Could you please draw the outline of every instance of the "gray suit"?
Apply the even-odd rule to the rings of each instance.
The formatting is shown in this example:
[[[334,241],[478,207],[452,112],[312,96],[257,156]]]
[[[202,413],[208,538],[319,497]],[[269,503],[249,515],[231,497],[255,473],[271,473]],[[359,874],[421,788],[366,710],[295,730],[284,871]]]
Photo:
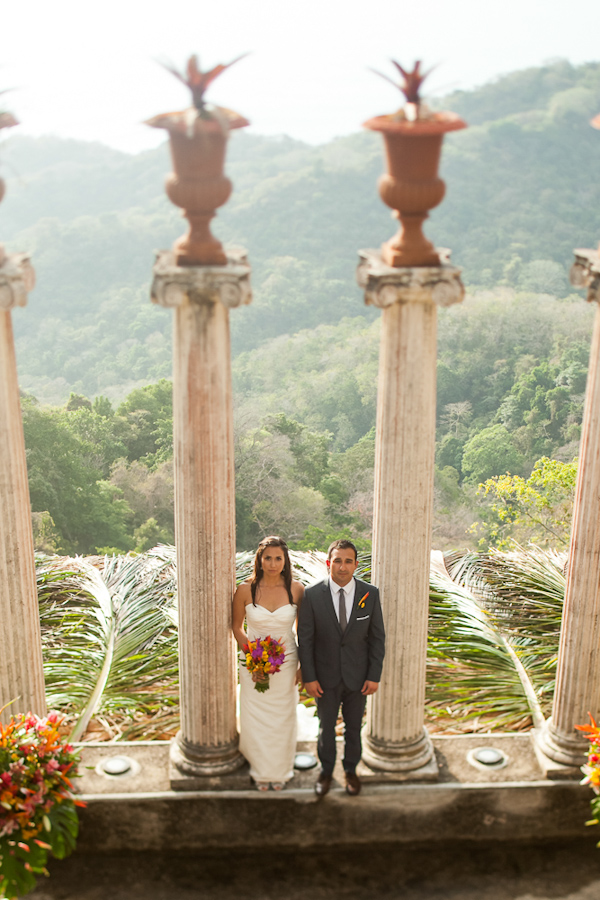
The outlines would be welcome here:
[[[335,761],[335,728],[339,709],[341,704],[345,727],[345,754],[343,762],[345,771],[353,772],[361,756],[360,733],[366,698],[360,693],[365,681],[380,682],[385,649],[385,636],[378,588],[356,579],[354,602],[346,629],[343,633],[334,607],[328,579],[307,588],[300,610],[298,630],[300,663],[304,682],[319,681],[323,690],[323,696],[317,700],[320,723],[318,750],[323,772],[331,774]]]

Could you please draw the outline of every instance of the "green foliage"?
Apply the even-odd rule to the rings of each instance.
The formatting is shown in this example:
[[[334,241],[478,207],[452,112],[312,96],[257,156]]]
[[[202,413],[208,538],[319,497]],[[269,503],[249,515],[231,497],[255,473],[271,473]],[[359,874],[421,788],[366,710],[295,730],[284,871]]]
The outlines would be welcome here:
[[[41,408],[30,397],[23,400],[23,424],[27,454],[30,496],[33,512],[46,513],[46,524],[51,519],[56,531],[52,534],[57,549],[69,552],[90,552],[99,546],[111,544],[125,551],[130,543],[127,533],[127,522],[131,511],[121,497],[119,490],[102,478],[102,470],[109,464],[103,460],[101,448],[94,443],[101,431],[110,460],[114,445],[102,419],[84,406],[70,411]]]
[[[172,398],[172,383],[164,378],[156,383],[132,390],[117,409],[117,415],[123,417],[127,424],[124,440],[128,460],[141,460],[150,468],[172,457],[172,417],[173,413]]]
[[[462,457],[462,468],[468,482],[477,483],[498,474],[522,469],[524,460],[522,456],[516,448],[508,430],[502,424],[495,424],[483,429],[472,437],[465,445]]]
[[[567,547],[570,538],[572,511],[577,472],[577,460],[567,463],[543,457],[535,463],[532,473],[526,480],[520,476],[503,475],[489,479],[480,486],[479,493],[485,502],[483,523],[475,523],[474,530],[481,536],[480,545],[505,548],[515,540],[519,541],[523,539],[545,546]]]
[[[289,440],[289,448],[294,457],[296,474],[300,482],[306,486],[318,489],[322,483],[329,475],[329,447],[332,437],[329,433],[317,433],[309,431],[305,426],[289,418],[282,412],[266,420],[265,424],[273,432],[287,436]]]

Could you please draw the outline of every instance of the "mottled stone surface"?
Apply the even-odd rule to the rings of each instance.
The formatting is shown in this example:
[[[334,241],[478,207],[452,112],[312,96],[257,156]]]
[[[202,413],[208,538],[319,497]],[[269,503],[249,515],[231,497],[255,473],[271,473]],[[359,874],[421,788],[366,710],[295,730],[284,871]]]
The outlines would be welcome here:
[[[28,291],[34,286],[34,275],[27,254],[6,255],[0,245],[0,707],[14,700],[9,709],[0,715],[5,722],[13,713],[32,711],[43,716],[46,710],[35,568],[28,481],[11,313],[12,308],[25,305]]]
[[[567,575],[552,716],[539,735],[539,749],[552,760],[577,767],[583,763],[588,744],[574,726],[588,722],[588,712],[597,717],[600,713],[600,366],[600,306],[597,310],[591,345],[582,428]],[[577,287],[588,287],[588,301],[600,301],[600,254],[596,251],[575,250],[576,262],[571,274]]]
[[[422,778],[436,779],[437,769],[433,749],[424,725],[426,654],[434,474],[436,396],[437,306],[460,302],[465,294],[458,269],[446,263],[437,267],[393,268],[384,264],[378,251],[361,251],[357,280],[364,289],[366,303],[382,307],[376,436],[373,546],[373,582],[380,588],[386,633],[386,655],[379,691],[370,699],[363,759],[373,768],[402,773],[419,772]]]
[[[403,847],[390,841],[359,847],[340,848],[333,844],[333,838],[307,854],[295,848],[274,850],[270,844],[248,851],[225,849],[216,852],[198,850],[192,854],[164,853],[105,856],[75,854],[71,859],[50,863],[51,879],[41,879],[37,890],[28,896],[35,900],[205,900],[238,900],[251,894],[265,900],[426,900],[596,900],[600,894],[600,860],[593,840],[539,844],[451,842],[433,849],[427,842]]]
[[[596,900],[600,893],[600,855],[595,849],[594,829],[586,829],[591,791],[575,782],[555,783],[542,778],[529,734],[432,736],[440,772],[437,784],[383,784],[389,773],[367,773],[362,793],[354,799],[345,794],[340,770],[336,770],[333,789],[323,800],[317,800],[312,788],[317,772],[297,774],[290,790],[263,794],[251,788],[246,770],[207,780],[211,788],[202,792],[180,793],[168,790],[168,743],[84,745],[82,785],[89,805],[81,813],[81,830],[77,853],[68,860],[51,862],[51,879],[41,881],[33,900],[190,900],[197,897],[224,900],[246,896],[251,883],[253,894],[271,900],[328,900],[332,898],[410,900]],[[128,779],[110,779],[95,772],[100,758],[116,753],[137,759],[141,772]],[[478,747],[501,749],[508,763],[498,770],[484,771],[468,763],[469,752]]]
[[[173,428],[175,488],[175,535],[177,552],[181,729],[170,750],[179,788],[186,789],[186,777],[218,775],[244,764],[237,748],[238,738],[235,715],[236,674],[234,644],[231,632],[231,602],[235,584],[235,492],[229,320],[229,308],[250,302],[249,266],[243,249],[228,248],[228,266],[177,267],[170,250],[158,253],[151,295],[154,302],[174,309],[173,346]]]

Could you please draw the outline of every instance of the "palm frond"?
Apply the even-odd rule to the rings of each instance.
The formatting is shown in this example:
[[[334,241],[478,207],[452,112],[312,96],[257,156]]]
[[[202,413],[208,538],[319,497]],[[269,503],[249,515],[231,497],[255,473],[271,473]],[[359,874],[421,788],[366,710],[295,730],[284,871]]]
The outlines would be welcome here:
[[[305,552],[304,551],[289,551],[292,564],[294,577],[304,585],[307,586],[314,582],[322,580],[327,575],[326,560],[326,554],[312,551]]]
[[[432,570],[430,580],[427,693],[428,711],[452,716],[464,720],[484,717],[487,727],[520,727],[531,719],[540,723],[543,719],[536,696],[520,663],[489,615],[469,591],[438,571]]]
[[[478,597],[526,670],[544,713],[549,714],[553,696],[566,580],[564,570],[566,555],[532,545],[526,549],[517,546],[510,552],[493,551],[487,554],[470,553],[459,559],[450,560],[449,565],[452,577]]]
[[[83,736],[94,714],[119,712],[132,714],[137,710],[155,716],[161,710],[172,713],[178,702],[178,663],[176,626],[170,613],[175,601],[173,557],[169,554],[152,552],[136,557],[113,557],[105,559],[100,569],[83,559],[67,560],[55,558],[42,560],[38,566],[38,582],[46,687],[49,705],[77,717],[71,738],[77,740]]]

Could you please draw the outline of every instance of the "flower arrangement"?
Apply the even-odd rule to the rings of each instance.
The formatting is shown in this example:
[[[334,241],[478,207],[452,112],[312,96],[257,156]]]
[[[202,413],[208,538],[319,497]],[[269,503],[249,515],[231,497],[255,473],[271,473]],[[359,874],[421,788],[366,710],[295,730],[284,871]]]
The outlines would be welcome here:
[[[77,757],[71,745],[62,740],[59,730],[62,719],[55,712],[42,719],[30,713],[13,716],[7,725],[0,725],[0,897],[16,898],[32,890],[36,883],[36,875],[47,874],[46,864],[49,851],[55,858],[64,858],[74,850],[78,832],[78,820],[76,807],[86,805],[73,797],[71,779],[76,773]]]
[[[256,671],[259,675],[259,680],[255,681],[255,689],[261,693],[269,691],[269,676],[279,672],[285,659],[285,647],[280,640],[276,640],[270,636],[249,641],[242,648],[246,655],[243,664],[252,675]]]
[[[593,717],[588,713],[591,723],[590,725],[577,725],[575,726],[579,731],[583,732],[590,742],[590,746],[587,757],[587,763],[581,769],[585,776],[581,783],[590,785],[595,795],[590,802],[591,807],[594,818],[585,823],[588,825],[596,825],[600,824],[600,728],[596,723]],[[596,845],[600,848],[600,842]]]
[[[365,607],[365,602],[369,595],[369,592],[368,592],[359,600],[358,607],[362,609]]]

